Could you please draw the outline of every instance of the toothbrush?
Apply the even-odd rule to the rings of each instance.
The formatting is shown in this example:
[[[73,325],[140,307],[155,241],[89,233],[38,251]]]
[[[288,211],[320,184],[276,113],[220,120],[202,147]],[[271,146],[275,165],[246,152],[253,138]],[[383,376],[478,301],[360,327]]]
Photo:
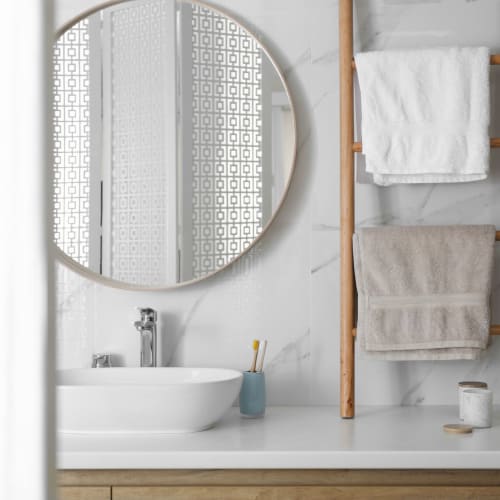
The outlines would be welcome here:
[[[251,367],[249,371],[251,372],[255,372],[256,370],[256,365],[259,348],[259,344],[260,344],[258,340],[254,340],[253,343],[253,348],[254,352],[253,359]]]
[[[257,371],[260,372],[264,371],[263,370],[263,367],[264,359],[266,351],[267,345],[267,340],[264,340],[261,345],[262,345],[262,352],[260,360]]]

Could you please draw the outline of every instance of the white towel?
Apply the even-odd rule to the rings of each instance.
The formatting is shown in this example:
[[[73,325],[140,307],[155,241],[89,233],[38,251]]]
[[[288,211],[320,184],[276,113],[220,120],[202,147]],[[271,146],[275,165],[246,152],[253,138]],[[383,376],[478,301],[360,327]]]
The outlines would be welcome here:
[[[373,173],[375,184],[465,182],[485,179],[488,173],[490,148],[488,130],[490,116],[489,87],[489,49],[482,48],[444,48],[406,51],[387,51],[360,53],[355,57],[361,95],[362,113],[362,142],[368,172]]]

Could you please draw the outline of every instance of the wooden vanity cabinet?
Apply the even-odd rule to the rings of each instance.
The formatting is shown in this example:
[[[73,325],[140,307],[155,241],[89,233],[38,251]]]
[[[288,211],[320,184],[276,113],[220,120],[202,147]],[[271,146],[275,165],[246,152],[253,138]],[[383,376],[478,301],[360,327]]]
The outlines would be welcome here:
[[[58,471],[58,500],[258,500],[262,499],[281,500],[384,499],[471,499],[500,499],[500,470],[303,470],[281,470],[259,469],[253,470],[68,470]]]
[[[82,486],[60,486],[58,489],[58,500],[111,500],[111,487],[109,486],[104,487]]]

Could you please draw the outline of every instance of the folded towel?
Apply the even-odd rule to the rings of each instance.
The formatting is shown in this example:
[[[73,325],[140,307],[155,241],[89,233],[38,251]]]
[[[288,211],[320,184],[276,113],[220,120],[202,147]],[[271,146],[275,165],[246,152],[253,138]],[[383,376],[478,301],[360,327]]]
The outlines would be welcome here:
[[[357,338],[361,349],[370,357],[378,359],[404,360],[415,359],[476,359],[489,342],[490,298],[494,256],[495,226],[463,226],[429,226],[407,227],[397,226],[361,229],[353,237],[354,262],[358,292],[358,315]]]
[[[373,174],[375,183],[382,185],[398,183],[430,183],[475,181],[485,179],[488,173],[490,148],[488,130],[490,115],[489,88],[489,50],[484,48],[449,48],[403,51],[388,51],[359,53],[355,59],[361,94],[362,116],[362,139],[367,171]]]

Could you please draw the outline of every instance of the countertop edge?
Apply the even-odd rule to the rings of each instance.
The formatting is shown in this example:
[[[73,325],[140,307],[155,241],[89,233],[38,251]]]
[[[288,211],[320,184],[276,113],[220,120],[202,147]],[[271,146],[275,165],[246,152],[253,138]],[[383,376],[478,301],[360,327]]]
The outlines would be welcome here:
[[[500,450],[498,451],[463,452],[459,453],[447,451],[406,451],[382,452],[378,451],[362,452],[322,452],[316,451],[295,453],[285,452],[258,452],[246,451],[229,453],[212,451],[203,452],[145,453],[136,452],[127,454],[116,452],[96,453],[90,458],[88,453],[59,453],[57,466],[58,470],[83,469],[257,469],[500,469]]]

